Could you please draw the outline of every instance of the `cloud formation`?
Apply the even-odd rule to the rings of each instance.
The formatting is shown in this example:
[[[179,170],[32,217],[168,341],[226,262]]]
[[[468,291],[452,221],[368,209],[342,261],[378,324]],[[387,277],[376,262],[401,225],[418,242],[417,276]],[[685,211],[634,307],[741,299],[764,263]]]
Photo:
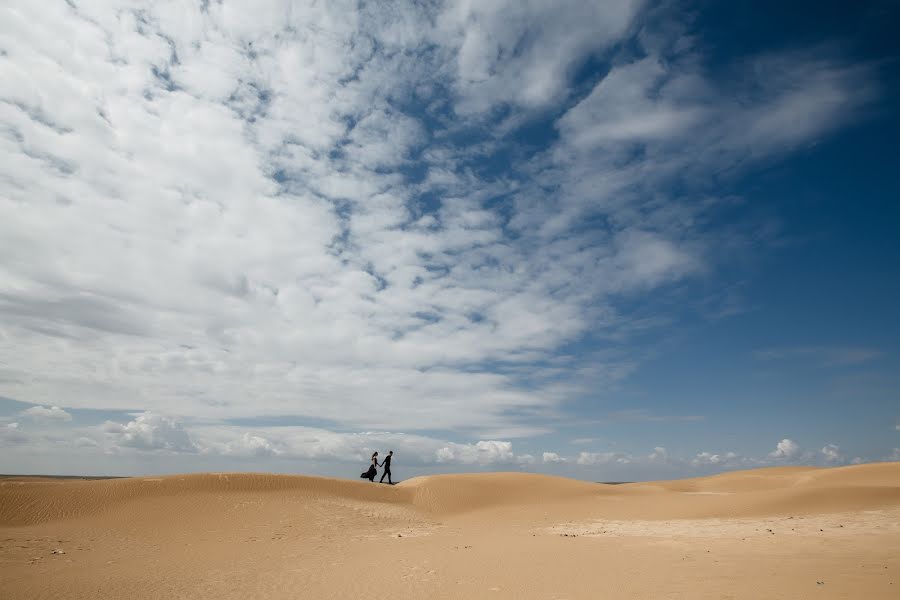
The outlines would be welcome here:
[[[542,462],[545,464],[556,464],[566,462],[567,459],[561,456],[555,452],[542,452]]]
[[[58,421],[72,421],[72,416],[63,409],[57,406],[46,407],[42,406],[34,406],[19,413],[23,416],[28,417],[37,421],[45,420]]]
[[[768,455],[774,459],[791,459],[797,457],[800,453],[800,446],[791,439],[786,438],[777,443],[776,448]]]
[[[548,432],[573,401],[615,385],[635,369],[639,360],[625,349],[609,355],[573,355],[562,350],[588,336],[622,340],[645,324],[623,301],[709,273],[726,252],[704,224],[718,203],[704,183],[809,144],[848,120],[875,95],[866,68],[800,52],[753,57],[735,68],[747,88],[732,89],[709,78],[681,25],[655,31],[635,1],[397,3],[390,11],[357,2],[167,3],[107,1],[89,3],[12,2],[3,8],[0,115],[0,356],[7,395],[44,406],[28,409],[28,417],[67,420],[60,406],[133,412],[133,421],[105,425],[103,445],[157,452],[214,452],[236,456],[361,456],[371,440],[407,442],[438,462],[462,464],[527,464],[534,457],[515,454],[510,440]],[[237,420],[266,417],[327,425],[251,432],[227,425]],[[590,465],[633,460],[626,455],[583,452],[573,462]],[[603,57],[609,70],[595,80],[574,81],[585,63]],[[538,123],[548,134],[537,146],[521,142],[520,132]],[[625,411],[623,421],[700,420]],[[670,192],[673,182],[704,197]],[[389,430],[408,435],[348,433]]]
[[[135,448],[141,450],[157,450],[175,452],[196,452],[198,448],[196,444],[178,420],[147,412],[139,415],[133,420],[125,424],[108,421],[102,426],[102,431],[113,440],[113,447]]]
[[[726,452],[721,454],[708,452],[700,452],[691,460],[691,464],[696,467],[709,466],[719,467],[730,466],[735,466],[741,462],[740,458],[735,452]]]
[[[843,461],[844,459],[838,446],[834,444],[826,444],[820,451],[826,463],[838,463]]]
[[[664,463],[669,461],[669,454],[666,448],[657,446],[647,457],[647,459],[652,462],[659,462]]]
[[[825,444],[818,452],[802,452],[798,444],[787,438],[778,442],[775,453],[742,455],[732,451],[700,451],[693,455],[674,453],[661,445],[651,449],[582,451],[568,455],[552,451],[529,453],[529,443],[510,440],[480,440],[464,444],[438,436],[386,431],[341,432],[319,427],[198,422],[186,422],[177,418],[144,411],[123,420],[110,420],[94,425],[81,425],[59,419],[34,421],[31,426],[14,421],[0,423],[0,444],[7,458],[44,454],[56,461],[73,456],[89,457],[92,466],[109,459],[109,466],[132,460],[142,464],[168,464],[179,470],[206,470],[225,467],[239,469],[262,464],[277,470],[293,470],[300,464],[340,474],[353,473],[356,466],[365,465],[373,452],[393,450],[399,467],[406,473],[482,470],[528,470],[540,472],[563,472],[568,475],[593,480],[627,477],[634,479],[703,475],[729,469],[791,464],[832,466],[868,462],[863,456],[848,460],[836,444]],[[879,460],[897,460],[896,456],[886,456]]]
[[[626,453],[618,452],[580,452],[576,460],[577,465],[587,466],[615,464],[627,464],[633,462],[633,458]]]

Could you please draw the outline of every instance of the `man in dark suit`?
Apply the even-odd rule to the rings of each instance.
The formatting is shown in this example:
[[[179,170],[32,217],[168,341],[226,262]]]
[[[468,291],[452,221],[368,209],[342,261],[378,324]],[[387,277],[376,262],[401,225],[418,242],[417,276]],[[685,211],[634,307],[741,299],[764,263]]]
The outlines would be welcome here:
[[[393,452],[394,451],[390,450],[382,463],[384,470],[379,483],[383,483],[384,477],[387,476],[389,484],[392,484],[391,475],[391,463]]]

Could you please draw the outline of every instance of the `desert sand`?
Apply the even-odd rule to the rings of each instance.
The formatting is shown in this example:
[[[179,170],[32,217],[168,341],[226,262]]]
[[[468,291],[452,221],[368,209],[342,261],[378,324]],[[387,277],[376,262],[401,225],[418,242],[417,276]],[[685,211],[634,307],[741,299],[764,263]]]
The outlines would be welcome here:
[[[392,486],[326,478],[236,473],[202,474],[87,481],[13,477],[0,479],[0,595],[3,599],[284,598],[791,598],[900,598],[900,462],[834,468],[770,468],[696,479],[615,485],[602,485],[546,476],[511,473],[420,477]]]

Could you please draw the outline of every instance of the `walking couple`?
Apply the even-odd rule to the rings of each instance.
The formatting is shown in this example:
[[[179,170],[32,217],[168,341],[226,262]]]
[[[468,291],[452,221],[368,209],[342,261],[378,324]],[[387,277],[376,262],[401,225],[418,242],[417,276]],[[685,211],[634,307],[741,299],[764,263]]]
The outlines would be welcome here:
[[[380,480],[381,484],[387,475],[389,485],[392,484],[391,475],[391,462],[393,453],[392,449],[385,458],[383,462],[379,465],[378,458],[378,451],[374,452],[371,458],[371,464],[369,467],[368,471],[362,473],[359,477],[369,479],[372,483],[377,473],[377,467],[383,466],[384,470]]]

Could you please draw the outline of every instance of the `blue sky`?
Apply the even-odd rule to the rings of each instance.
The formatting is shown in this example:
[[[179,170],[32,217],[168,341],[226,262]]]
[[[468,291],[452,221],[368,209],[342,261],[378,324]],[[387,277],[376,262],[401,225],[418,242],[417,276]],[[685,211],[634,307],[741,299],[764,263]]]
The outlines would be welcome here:
[[[900,50],[891,26],[899,16],[893,3],[645,2],[197,2],[77,2],[5,4],[0,31],[0,472],[127,474],[216,470],[264,470],[353,477],[372,451],[395,449],[398,475],[477,470],[526,470],[596,480],[670,478],[777,464],[831,465],[900,459],[900,319],[900,231],[897,90]]]

